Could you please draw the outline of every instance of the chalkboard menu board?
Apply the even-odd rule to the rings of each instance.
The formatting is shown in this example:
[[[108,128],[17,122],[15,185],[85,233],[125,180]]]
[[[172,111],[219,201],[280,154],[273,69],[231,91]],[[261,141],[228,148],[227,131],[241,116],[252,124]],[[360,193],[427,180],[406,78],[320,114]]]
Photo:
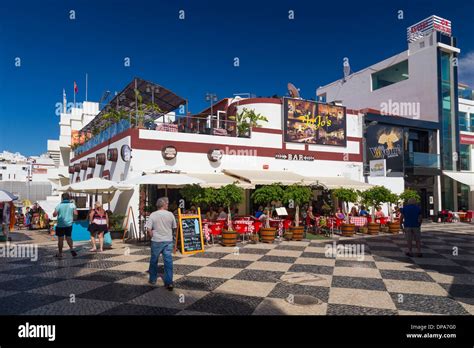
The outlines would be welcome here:
[[[177,245],[179,245],[182,254],[191,254],[204,251],[204,245],[201,219],[200,208],[198,208],[198,214],[194,215],[181,214],[181,209],[178,209],[178,235],[176,241]]]

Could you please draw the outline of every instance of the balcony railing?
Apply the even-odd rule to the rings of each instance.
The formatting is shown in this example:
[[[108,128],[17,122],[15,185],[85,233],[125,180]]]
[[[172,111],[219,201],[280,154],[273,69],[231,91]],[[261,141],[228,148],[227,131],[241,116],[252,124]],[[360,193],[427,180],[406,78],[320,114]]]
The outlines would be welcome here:
[[[107,128],[96,135],[92,137],[74,149],[74,154],[76,156],[110,139],[116,135],[121,133],[130,128],[130,124],[129,120],[122,120],[113,124]]]
[[[469,126],[461,124],[459,129],[461,130],[459,131],[474,132],[474,125]]]
[[[406,158],[405,165],[407,167],[420,167],[427,168],[440,169],[440,156],[437,154],[426,153],[414,152],[410,152]]]
[[[212,119],[201,117],[187,116],[178,118],[173,122],[161,122],[157,119],[154,124],[146,128],[153,129],[160,131],[177,132],[182,133],[201,134],[236,137],[237,136],[249,137],[249,134],[238,134],[236,122],[232,120]]]
[[[177,117],[174,122],[167,122],[158,120],[145,122],[144,129],[172,132],[214,135],[218,136],[243,137],[250,137],[250,130],[246,131],[241,134],[238,132],[236,122],[232,120],[223,120],[211,119],[200,117],[186,116],[188,117]],[[135,125],[131,126],[129,120],[124,119],[107,128],[75,148],[73,148],[75,156],[87,151],[119,134]]]

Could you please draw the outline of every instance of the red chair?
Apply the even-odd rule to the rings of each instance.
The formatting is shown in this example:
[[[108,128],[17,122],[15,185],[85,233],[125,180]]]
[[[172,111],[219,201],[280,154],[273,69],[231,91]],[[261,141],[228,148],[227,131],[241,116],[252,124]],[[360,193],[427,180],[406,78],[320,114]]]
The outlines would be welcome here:
[[[211,223],[209,224],[211,237],[212,242],[214,245],[214,236],[217,236],[222,235],[222,231],[224,227],[224,223],[222,222],[214,222],[216,223]]]
[[[388,221],[388,217],[382,217],[380,218],[379,219],[379,223],[382,225],[386,225]]]
[[[235,231],[242,235],[242,240],[244,243],[245,239],[245,235],[249,234],[249,227],[247,223],[242,223],[236,222],[235,221],[234,226]]]
[[[259,233],[259,229],[260,230],[262,226],[262,222],[257,220],[258,221],[254,221],[253,226],[254,224],[254,233]]]
[[[465,218],[467,222],[472,222],[473,216],[473,211],[469,211],[466,213],[466,217]]]
[[[367,223],[372,223],[372,217],[371,216],[367,216]]]

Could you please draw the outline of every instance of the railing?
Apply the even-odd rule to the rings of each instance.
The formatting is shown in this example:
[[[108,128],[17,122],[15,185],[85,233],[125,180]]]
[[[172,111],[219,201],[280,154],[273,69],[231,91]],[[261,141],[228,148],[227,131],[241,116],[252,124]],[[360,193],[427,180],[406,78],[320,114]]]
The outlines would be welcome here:
[[[437,154],[424,153],[416,152],[410,152],[406,158],[405,165],[408,167],[416,167],[433,168],[440,169],[440,156]]]
[[[130,124],[129,120],[124,119],[110,126],[85,142],[81,145],[74,149],[74,155],[76,156],[110,139],[116,135],[121,133],[130,128]]]
[[[238,135],[236,122],[231,120],[223,120],[211,119],[200,117],[187,116],[177,118],[173,123],[165,122],[155,121],[156,125],[152,129],[162,131],[197,134],[201,134],[236,137]],[[249,136],[248,134],[242,135],[238,136]]]
[[[474,93],[473,89],[467,88],[458,88],[458,97],[464,99],[470,100],[474,100]]]
[[[460,131],[473,132],[474,132],[474,125],[469,126],[465,125],[460,125]]]

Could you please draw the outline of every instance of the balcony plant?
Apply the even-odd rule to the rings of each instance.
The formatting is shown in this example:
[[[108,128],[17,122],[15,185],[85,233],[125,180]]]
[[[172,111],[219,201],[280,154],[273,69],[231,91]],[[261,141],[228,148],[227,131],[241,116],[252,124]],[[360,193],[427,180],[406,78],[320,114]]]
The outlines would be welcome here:
[[[299,225],[299,210],[301,205],[308,202],[311,198],[312,194],[311,188],[307,186],[302,186],[297,183],[286,187],[283,194],[283,202],[291,208],[295,207],[295,226],[290,228],[290,232],[293,240],[302,240],[304,233],[304,227]]]
[[[268,119],[264,116],[260,114],[255,112],[255,110],[248,110],[247,108],[243,108],[241,112],[234,115],[227,117],[231,120],[235,120],[236,124],[238,136],[243,137],[249,137],[251,128],[256,127],[261,127],[261,122],[268,122]]]
[[[355,229],[355,224],[351,224],[348,212],[349,208],[349,203],[357,203],[359,195],[357,191],[351,188],[337,188],[332,191],[333,196],[343,203],[343,208],[345,216],[345,222],[341,225],[342,236],[353,236]]]
[[[284,194],[284,190],[279,183],[274,183],[274,184],[262,186],[254,191],[251,197],[254,203],[265,206],[267,211],[269,211],[268,207],[272,206],[271,207],[271,212],[266,213],[268,214],[265,223],[265,227],[260,229],[260,234],[263,242],[271,243],[275,240],[276,229],[271,227],[269,219],[274,209],[275,202],[281,200]]]

